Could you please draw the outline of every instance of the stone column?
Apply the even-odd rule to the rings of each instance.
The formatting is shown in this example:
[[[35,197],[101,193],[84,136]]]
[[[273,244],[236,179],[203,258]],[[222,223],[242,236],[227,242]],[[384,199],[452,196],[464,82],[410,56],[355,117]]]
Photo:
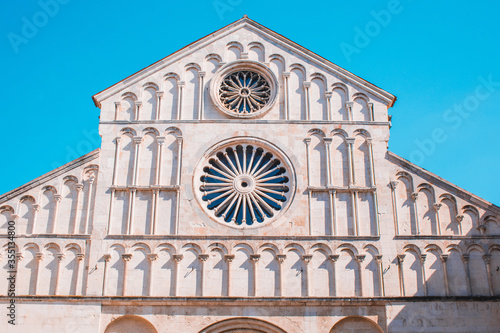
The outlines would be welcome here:
[[[482,224],[477,227],[479,230],[481,235],[485,235],[487,227],[485,226],[487,225]]]
[[[61,263],[65,256],[61,253],[59,253],[55,255],[55,256],[57,260],[57,268],[55,282],[55,286],[54,295],[58,295],[60,281],[60,277]]]
[[[200,282],[201,286],[200,287],[201,291],[201,295],[202,297],[205,296],[206,288],[206,262],[209,257],[209,255],[207,254],[200,254],[198,257],[199,261],[200,259],[201,269],[201,275]]]
[[[403,264],[405,256],[405,254],[399,254],[401,255],[397,255],[398,268],[400,269],[398,270],[399,276],[400,292],[400,296],[405,296],[404,276],[403,271]]]
[[[181,173],[181,169],[182,165],[181,160],[182,162],[183,138],[181,137],[177,137],[178,149],[177,163],[176,178],[176,185],[177,189],[176,196],[176,214],[175,227],[174,234],[179,234],[179,227],[180,205],[180,195]]]
[[[80,285],[82,281],[82,279],[80,279],[81,266],[85,256],[83,253],[78,253],[76,256],[77,265],[76,272],[77,279],[76,283],[76,287],[75,294],[79,294],[76,290],[80,290],[80,294],[83,295],[85,294],[85,293],[82,286]]]
[[[354,138],[345,138],[346,142],[348,146],[348,159],[349,179],[349,186],[351,186],[355,184],[355,171],[353,155],[353,147],[355,140]]]
[[[76,208],[75,214],[72,223],[72,228],[71,233],[76,235],[77,231],[77,226],[79,219],[80,221],[79,217],[81,217],[79,204],[81,200],[82,191],[84,187],[84,185],[80,183],[76,184],[76,189],[77,193],[75,206]]]
[[[349,121],[353,121],[353,114],[352,110],[353,106],[353,102],[347,101],[349,102],[345,102],[345,106],[347,110],[348,115],[348,119]]]
[[[250,255],[250,257],[251,261],[252,259],[254,271],[253,280],[253,295],[255,298],[258,294],[258,288],[259,286],[258,281],[259,277],[258,262],[261,256],[260,254],[254,254]]]
[[[285,120],[290,120],[289,100],[289,87],[288,80],[290,76],[290,73],[288,72],[283,72],[284,86],[284,104],[285,114]]]
[[[418,192],[415,192],[411,194],[411,198],[413,199],[414,210],[415,214],[416,232],[417,235],[421,234],[420,233],[419,218],[417,201],[418,197]]]
[[[137,185],[137,181],[140,165],[140,152],[141,144],[143,140],[143,138],[137,136],[133,138],[133,141],[135,145],[134,154],[134,163],[132,171],[133,173],[133,178],[132,185]],[[129,185],[131,184],[126,184]]]
[[[139,117],[141,106],[142,108],[142,102],[140,101],[135,101],[135,109],[134,120],[137,121],[138,121],[140,117]]]
[[[36,253],[37,266],[36,271],[36,275],[34,283],[34,290],[33,295],[37,295],[38,289],[39,289],[38,287],[40,272],[40,268],[41,262],[43,259],[43,253],[37,252],[39,253]]]
[[[59,205],[62,199],[62,195],[58,194],[55,194],[54,197],[55,202],[54,203],[54,216],[51,231],[51,233],[56,233],[57,229],[58,215],[59,209]]]
[[[329,190],[329,200],[331,216],[330,215],[331,221],[330,220],[331,225],[332,235],[336,236],[338,232],[337,229],[337,225],[336,216],[337,218],[336,209],[336,191],[334,190]]]
[[[174,295],[172,296],[178,296],[179,294],[179,279],[180,275],[179,264],[182,259],[183,259],[183,255],[181,254],[172,255],[175,262],[175,280]]]
[[[156,162],[156,170],[155,181],[155,185],[160,185],[162,184],[161,180],[162,172],[161,174],[162,168],[162,161],[163,149],[163,145],[165,141],[165,137],[158,137],[156,138],[157,144],[157,148],[158,152]]]
[[[304,96],[305,98],[306,116],[306,120],[311,120],[310,108],[310,104],[309,89],[311,85],[311,82],[305,81],[304,80],[303,85],[305,92]]]
[[[305,268],[306,280],[306,294],[302,296],[307,296],[305,297],[311,296],[311,284],[310,273],[309,264],[312,258],[312,255],[308,254],[302,256],[302,259],[304,263]]]
[[[230,297],[232,293],[231,292],[232,283],[231,282],[231,264],[235,257],[235,255],[233,254],[227,254],[229,255],[225,255],[224,258],[227,264],[227,296]]]
[[[495,294],[492,281],[491,266],[491,255],[489,254],[484,254],[483,257],[483,259],[486,265],[487,273],[487,277],[489,289],[490,296],[494,296]]]
[[[134,218],[134,209],[136,193],[136,189],[132,188],[134,189],[130,189],[129,193],[129,197],[128,218],[127,226],[126,230],[126,234],[129,235],[133,234],[133,230],[134,222],[133,224]]]
[[[153,198],[152,202],[151,217],[150,235],[156,235],[157,218],[159,195],[160,190],[157,188],[153,188],[152,193]]]
[[[113,103],[115,104],[115,114],[114,119],[115,121],[118,120],[118,115],[120,110],[121,104],[121,102],[117,102]]]
[[[366,256],[367,255],[357,255],[355,256],[357,263],[358,261],[359,273],[359,278],[360,288],[359,293],[361,294],[357,295],[363,297],[363,270],[362,263],[364,260]]]
[[[102,296],[105,296],[106,294],[107,279],[108,269],[108,262],[110,261],[111,257],[111,255],[109,254],[105,254],[103,255],[104,265],[103,279],[102,292]]]
[[[158,254],[152,253],[151,254],[147,254],[150,264],[150,268],[148,286],[148,296],[153,296],[154,294],[154,290],[153,286],[154,280],[153,282],[154,270],[154,263],[158,257]]]
[[[323,140],[325,146],[326,154],[326,165],[325,165],[327,172],[327,186],[331,186],[332,184],[331,166],[330,147],[333,139],[330,137],[331,138],[324,137]]]
[[[307,184],[308,190],[307,188],[308,196],[308,209],[309,229],[309,235],[312,235],[312,221],[311,200],[311,194],[310,185],[311,183],[310,166],[309,145],[311,141],[311,137],[310,139],[309,137],[304,139],[304,142],[306,146],[306,152],[307,172]]]
[[[399,230],[398,211],[398,206],[396,194],[396,188],[399,182],[395,181],[391,181],[389,184],[391,189],[391,193],[393,208],[394,223],[395,231],[395,235],[399,235]]]
[[[357,203],[358,193],[357,191],[353,191],[351,192],[352,198],[352,210],[354,226],[354,234],[355,236],[359,236],[359,220]]]
[[[437,227],[437,234],[440,235],[441,235],[441,227],[439,214],[439,210],[442,206],[442,204],[438,204],[436,203],[432,205],[435,212]]]
[[[204,78],[206,74],[206,72],[204,72],[200,71],[199,73],[198,71],[199,79],[199,91],[198,110],[198,120],[202,120],[203,119],[204,95],[204,90],[205,92],[204,85]]]
[[[443,274],[444,278],[445,290],[446,296],[449,296],[450,294],[448,278],[447,267],[447,262],[448,256],[447,254],[443,254],[439,256],[443,264]]]
[[[333,95],[333,92],[329,91],[327,91],[325,92],[325,96],[327,103],[327,119],[328,121],[332,121],[333,119],[332,114],[331,103],[331,99]]]
[[[186,82],[180,81],[177,82],[178,88],[178,94],[177,113],[177,120],[181,120],[182,112],[183,93],[183,88]]]
[[[117,176],[119,165],[119,155],[120,147],[121,137],[116,137],[115,140],[115,151],[114,164],[113,173],[112,184],[113,186],[117,185]]]
[[[89,177],[88,182],[89,186],[88,187],[88,198],[86,208],[86,214],[84,226],[84,234],[90,234],[89,230],[88,229],[90,218],[90,213],[92,197],[93,184],[95,179],[95,176],[93,172],[92,172]]]
[[[470,256],[467,254],[463,254],[462,256],[462,260],[465,266],[466,275],[466,279],[468,294],[468,296],[473,296],[472,294],[472,290],[470,274],[469,263]]]
[[[374,107],[373,103],[366,103],[368,104],[369,112],[369,119],[370,121],[374,121],[375,120],[374,117]]]
[[[123,282],[122,287],[123,285],[122,291],[122,295],[120,296],[124,296],[126,295],[127,279],[127,275],[128,271],[127,266],[128,268],[128,263],[132,257],[132,254],[122,254],[122,258],[124,262],[123,269],[124,270],[123,275]]]
[[[332,273],[330,277],[330,282],[332,287],[333,295],[329,295],[332,296],[337,296],[337,292],[336,275],[336,263],[339,257],[339,255],[337,254],[331,254],[333,255],[329,255],[329,258],[332,262]]]
[[[378,274],[379,280],[379,288],[380,296],[385,296],[385,287],[383,270],[382,257],[382,255],[376,255],[375,258],[377,265]]]
[[[427,255],[428,254],[421,254],[420,256],[420,260],[422,272],[422,280],[424,295],[427,296],[428,296],[428,291],[426,273],[425,266],[425,262]]]
[[[31,234],[36,234],[36,230],[37,214],[40,210],[41,206],[39,204],[35,204],[31,207],[33,207],[33,218]]]
[[[164,95],[164,92],[162,91],[157,91],[156,94],[157,100],[156,115],[155,120],[160,120],[161,112],[161,102]]]
[[[277,261],[278,259],[279,267],[279,296],[283,297],[284,296],[283,281],[284,280],[283,273],[283,268],[284,260],[286,259],[286,255],[284,254],[277,254],[276,257]]]

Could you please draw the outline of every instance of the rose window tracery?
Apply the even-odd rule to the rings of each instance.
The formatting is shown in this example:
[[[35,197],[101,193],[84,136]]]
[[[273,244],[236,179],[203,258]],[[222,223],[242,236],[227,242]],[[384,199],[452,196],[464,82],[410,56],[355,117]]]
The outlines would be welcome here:
[[[290,168],[281,156],[264,146],[250,143],[226,145],[216,150],[208,156],[202,166],[203,171],[199,177],[199,185],[200,197],[205,207],[216,220],[227,225],[244,227],[253,226],[258,226],[274,218],[290,203],[293,185],[290,174]]]
[[[229,74],[222,81],[219,90],[219,96],[221,102],[225,108],[233,112],[244,114],[249,114],[257,112],[265,106],[269,101],[271,97],[271,89],[269,84],[265,78],[260,74],[252,71],[248,71],[239,71]]]

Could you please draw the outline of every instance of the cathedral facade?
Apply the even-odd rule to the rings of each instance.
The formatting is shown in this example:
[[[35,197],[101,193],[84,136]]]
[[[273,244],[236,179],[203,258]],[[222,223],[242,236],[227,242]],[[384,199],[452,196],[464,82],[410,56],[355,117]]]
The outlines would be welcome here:
[[[500,325],[500,208],[387,151],[391,122],[388,112],[396,97],[245,17],[181,49],[92,97],[100,112],[101,147],[0,197],[1,268],[0,290],[1,332],[222,332],[498,332]],[[9,322],[13,303],[16,326]]]

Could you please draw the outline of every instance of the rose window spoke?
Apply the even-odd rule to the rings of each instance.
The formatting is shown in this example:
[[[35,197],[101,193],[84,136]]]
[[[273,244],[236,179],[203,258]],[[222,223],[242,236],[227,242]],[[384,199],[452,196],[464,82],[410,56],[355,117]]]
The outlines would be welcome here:
[[[221,221],[239,226],[248,226],[261,224],[274,217],[278,212],[282,210],[289,197],[289,184],[290,180],[284,163],[271,152],[259,146],[240,144],[223,148],[212,154],[208,159],[203,168],[203,174],[200,178],[201,184],[199,189],[207,208],[212,211],[215,217]]]

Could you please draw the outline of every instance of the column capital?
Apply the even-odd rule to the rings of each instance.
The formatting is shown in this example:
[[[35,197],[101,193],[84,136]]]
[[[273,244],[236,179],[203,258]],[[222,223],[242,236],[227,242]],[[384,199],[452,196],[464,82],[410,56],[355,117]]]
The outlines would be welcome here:
[[[111,255],[109,254],[104,254],[102,257],[105,262],[109,262],[111,258]]]
[[[182,144],[183,140],[183,137],[182,136],[178,136],[177,138],[176,136],[176,141],[180,144]]]
[[[352,108],[354,103],[351,101],[347,101],[346,103],[345,101],[345,106],[348,108]]]
[[[491,260],[491,254],[484,254],[483,256],[483,260],[484,260],[486,264],[490,264]]]
[[[148,259],[152,262],[153,262],[158,258],[158,254],[154,253],[149,253],[151,254],[147,254]]]
[[[355,256],[356,260],[360,263],[363,262],[366,256],[367,255],[357,255]]]
[[[384,256],[380,255],[376,255],[375,258],[376,262],[379,263],[382,261],[382,257]]]
[[[116,144],[120,143],[121,139],[121,137],[119,136],[114,139],[115,143]]]
[[[439,211],[439,210],[442,206],[442,204],[435,203],[433,204],[433,208],[435,211]]]
[[[185,86],[185,82],[183,81],[178,81],[177,83],[178,87],[182,87]]]
[[[327,99],[331,99],[332,95],[333,97],[333,92],[331,91],[327,91],[325,92],[325,96]]]
[[[304,89],[309,89],[311,86],[311,82],[307,81],[303,81],[303,85]]]
[[[397,256],[397,260],[399,264],[403,263],[406,255],[404,254],[398,254]]]
[[[329,259],[333,261],[334,262],[336,262],[339,258],[340,255],[338,254],[331,254],[333,255],[329,255]]]
[[[412,195],[411,196],[414,201],[416,201],[418,197],[418,192],[414,192],[410,194]]]
[[[132,254],[122,254],[122,259],[126,262],[130,261],[131,257],[132,259]]]
[[[455,217],[458,223],[461,223],[463,221],[464,217],[464,215],[460,214]]]
[[[84,259],[85,255],[82,253],[78,253],[76,256],[76,260],[80,262]]]
[[[332,143],[333,139],[334,138],[329,137],[325,137],[324,136],[323,141],[325,145],[330,145]]]
[[[282,74],[284,78],[289,78],[290,76],[290,72],[283,72]]]
[[[39,252],[37,253],[36,254],[36,258],[38,262],[42,261],[44,256],[43,257],[43,253]]]
[[[349,137],[345,139],[346,143],[350,145],[353,145],[355,142],[355,138],[351,138]]]
[[[162,136],[158,136],[156,139],[157,143],[160,145],[162,145],[165,141],[166,138]]]
[[[302,141],[304,141],[306,145],[309,145],[310,141],[311,143],[311,138],[309,137],[306,138]]]
[[[77,183],[79,184],[76,184],[76,190],[78,191],[82,191],[82,190],[84,187],[85,186],[81,183]]]
[[[162,91],[158,91],[157,90],[156,95],[158,98],[163,98],[164,94],[164,92]]]
[[[142,106],[142,101],[137,100],[137,101],[134,102],[135,106],[140,107]]]
[[[175,254],[174,256],[173,254],[173,259],[174,259],[176,263],[178,263],[183,259],[183,255],[181,254]]]
[[[441,260],[444,264],[448,259],[449,255],[447,254],[441,254],[440,257]]]
[[[312,258],[312,255],[310,254],[306,254],[302,256],[302,260],[307,264],[309,264]]]
[[[11,214],[11,217],[14,222],[15,222],[19,219],[19,215],[15,214]]]
[[[199,77],[205,77],[206,76],[206,72],[204,71],[199,71],[198,74]]]
[[[286,255],[284,254],[278,254],[277,253],[276,258],[280,264],[282,264],[286,258]]]
[[[35,204],[32,206],[35,211],[38,212],[40,211],[41,207],[41,205],[39,204]]]
[[[252,254],[251,253],[250,258],[254,263],[258,262],[259,258],[260,260],[261,255],[259,254]]]
[[[462,257],[462,261],[467,264],[469,262],[470,256],[469,254],[463,254]]]
[[[133,138],[133,142],[136,144],[141,144],[143,140],[143,137],[136,136],[134,137]]]
[[[365,140],[368,145],[372,145],[373,139],[371,138],[366,138]]]
[[[235,255],[233,254],[228,254],[224,256],[225,261],[229,262],[229,263],[233,261],[235,257]]]
[[[477,228],[480,232],[480,233],[484,235],[486,231],[487,228],[485,224],[482,224],[477,227]]]
[[[120,107],[121,106],[121,102],[119,101],[115,102],[114,103],[116,107]]]
[[[60,263],[65,257],[65,255],[61,253],[56,254],[55,256],[58,260]]]
[[[421,262],[424,263],[427,257],[427,254],[421,254],[420,257]]]
[[[15,254],[15,257],[17,261],[22,261],[23,257],[22,253],[19,252]]]
[[[62,200],[62,195],[60,194],[56,194],[53,196],[56,201],[59,202]]]
[[[206,262],[208,260],[209,256],[208,254],[201,254],[197,257],[203,262]]]
[[[389,182],[391,189],[395,190],[397,187],[397,185],[400,183],[397,181],[390,181],[390,184]]]

